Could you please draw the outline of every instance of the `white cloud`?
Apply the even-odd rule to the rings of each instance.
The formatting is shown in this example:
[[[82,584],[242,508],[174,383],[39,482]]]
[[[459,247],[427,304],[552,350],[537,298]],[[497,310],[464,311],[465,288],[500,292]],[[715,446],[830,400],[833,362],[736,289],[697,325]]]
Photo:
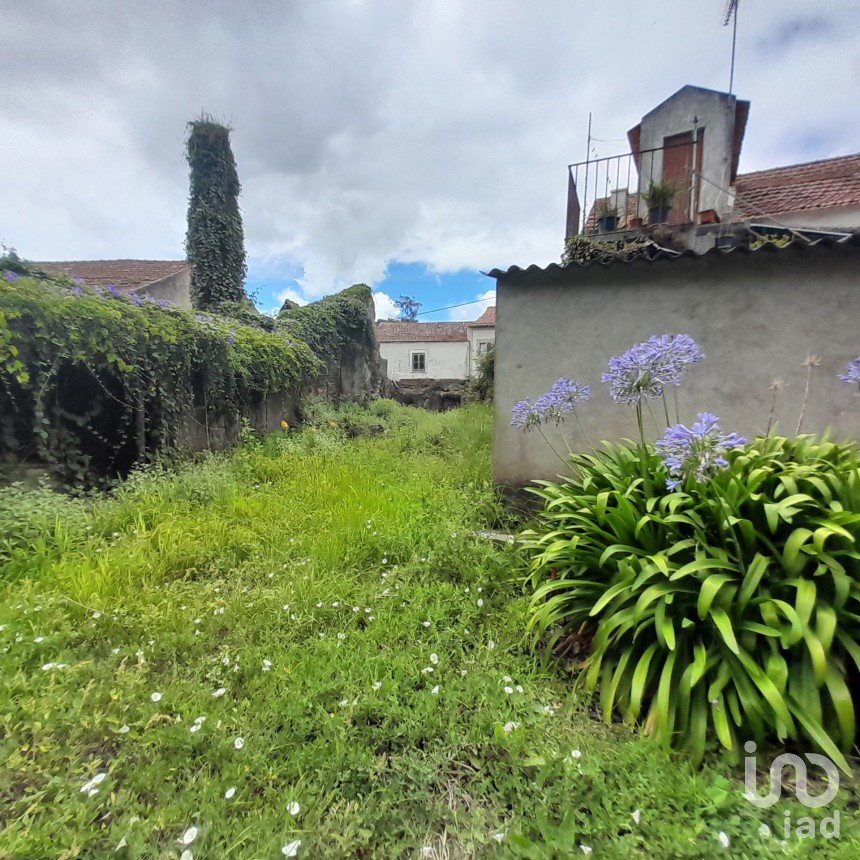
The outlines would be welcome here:
[[[183,152],[185,123],[205,109],[233,125],[248,249],[253,262],[267,261],[277,279],[297,278],[304,296],[315,299],[355,282],[380,283],[390,261],[427,263],[437,273],[557,261],[564,231],[566,164],[583,158],[588,111],[594,118],[597,156],[616,154],[627,129],[684,83],[725,89],[732,29],[719,27],[719,9],[712,0],[659,4],[613,0],[591,5],[549,0],[536,5],[477,0],[347,3],[336,0],[278,3],[276,12],[260,0],[236,4],[152,0],[129,28],[129,4],[71,4],[32,0],[6,6],[0,37],[0,186],[7,204],[0,208],[0,239],[30,258],[177,257],[183,253],[187,181]],[[860,137],[860,7],[852,0],[819,0],[817,4],[764,3],[747,3],[739,21],[736,91],[753,102],[740,167],[749,170],[855,151]]]
[[[495,289],[491,289],[479,294],[475,297],[476,301],[467,305],[451,309],[449,312],[449,319],[457,321],[472,321],[476,319],[489,307],[495,304],[496,293]]]
[[[383,320],[397,318],[399,317],[399,309],[395,306],[395,301],[392,297],[381,291],[373,292],[373,298],[376,315],[376,320]]]

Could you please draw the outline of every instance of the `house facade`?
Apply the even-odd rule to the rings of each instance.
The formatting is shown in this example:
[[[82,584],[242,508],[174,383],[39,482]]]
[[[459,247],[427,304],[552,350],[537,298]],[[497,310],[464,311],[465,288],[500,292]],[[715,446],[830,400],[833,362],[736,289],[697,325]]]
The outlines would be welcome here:
[[[385,363],[387,378],[396,383],[407,381],[463,382],[475,372],[479,360],[493,342],[495,335],[495,307],[490,307],[475,322],[445,322],[381,321],[376,323],[376,334],[381,357]]]
[[[750,113],[750,103],[730,94],[687,85],[649,112],[627,134],[631,150],[623,155],[595,159],[570,165],[566,240],[579,234],[601,241],[625,241],[631,232],[670,227],[676,244],[703,252],[727,239],[736,225],[787,230],[800,226],[822,230],[860,227],[860,153],[743,174],[739,172],[740,155]],[[664,207],[652,205],[655,189],[659,193],[661,186],[671,194]]]
[[[80,280],[89,285],[103,287],[113,286],[125,293],[146,294],[157,300],[168,301],[182,309],[191,309],[190,285],[191,281],[191,269],[188,261],[116,260],[98,260],[94,261],[65,261],[33,262],[33,266],[50,274],[57,274]]]

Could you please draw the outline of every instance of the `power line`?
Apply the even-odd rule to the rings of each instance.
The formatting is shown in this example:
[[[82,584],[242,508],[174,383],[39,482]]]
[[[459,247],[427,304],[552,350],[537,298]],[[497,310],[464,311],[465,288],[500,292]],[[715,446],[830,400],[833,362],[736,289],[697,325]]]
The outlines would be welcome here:
[[[436,309],[419,312],[417,316],[425,315],[440,312],[446,310],[462,307],[479,303],[483,303],[488,301],[488,299],[479,299],[467,302],[444,307]]]

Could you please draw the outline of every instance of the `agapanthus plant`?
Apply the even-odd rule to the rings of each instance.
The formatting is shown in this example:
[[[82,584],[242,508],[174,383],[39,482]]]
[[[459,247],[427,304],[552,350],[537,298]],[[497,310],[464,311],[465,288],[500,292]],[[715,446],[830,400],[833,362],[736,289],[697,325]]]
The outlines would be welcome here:
[[[860,355],[847,365],[845,374],[839,374],[838,379],[847,384],[852,384],[860,387]]]
[[[667,428],[664,437],[656,442],[656,446],[669,474],[666,484],[670,491],[679,488],[689,476],[701,483],[705,482],[719,470],[729,465],[725,455],[728,451],[741,447],[747,443],[747,439],[735,433],[722,433],[718,425],[718,418],[712,414],[704,412],[698,414],[698,420],[689,427],[680,423]]]

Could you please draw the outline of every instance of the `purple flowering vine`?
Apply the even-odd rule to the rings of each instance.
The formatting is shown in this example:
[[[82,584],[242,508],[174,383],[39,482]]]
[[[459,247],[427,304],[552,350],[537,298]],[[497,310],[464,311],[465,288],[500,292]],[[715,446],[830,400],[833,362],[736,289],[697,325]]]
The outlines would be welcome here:
[[[847,384],[860,386],[860,355],[847,365],[845,374],[839,374],[837,378],[841,381]]]
[[[712,414],[704,412],[698,414],[698,421],[688,427],[681,422],[666,429],[664,437],[656,442],[656,446],[669,474],[666,484],[670,491],[677,489],[689,476],[701,483],[709,479],[716,471],[729,465],[725,455],[728,451],[741,447],[747,443],[747,439],[735,433],[722,433],[718,425],[718,418]]]

